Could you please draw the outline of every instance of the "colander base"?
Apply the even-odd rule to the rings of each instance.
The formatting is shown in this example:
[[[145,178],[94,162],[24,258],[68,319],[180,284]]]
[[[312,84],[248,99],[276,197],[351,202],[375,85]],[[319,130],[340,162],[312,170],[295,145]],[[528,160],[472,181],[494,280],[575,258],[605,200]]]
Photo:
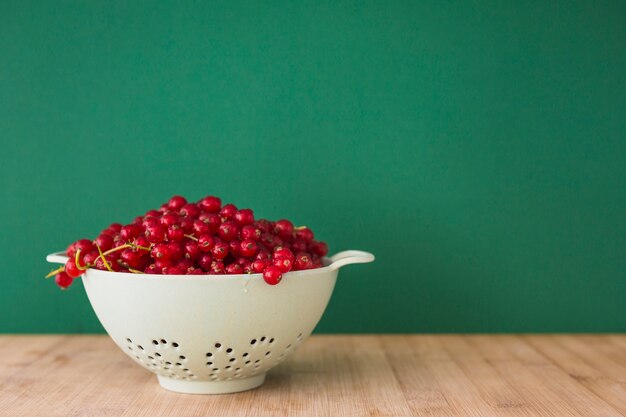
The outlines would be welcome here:
[[[189,394],[218,394],[233,393],[253,389],[263,384],[265,377],[265,373],[247,378],[233,380],[219,381],[186,381],[157,375],[159,383],[161,387],[170,391]]]

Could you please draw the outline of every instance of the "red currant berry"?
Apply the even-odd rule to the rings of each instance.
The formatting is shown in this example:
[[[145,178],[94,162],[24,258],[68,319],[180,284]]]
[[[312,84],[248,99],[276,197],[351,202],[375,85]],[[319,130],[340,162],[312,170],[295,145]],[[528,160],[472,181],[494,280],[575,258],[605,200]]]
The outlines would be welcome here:
[[[157,267],[155,264],[150,264],[145,268],[143,272],[146,274],[160,274],[161,272]]]
[[[65,273],[70,276],[70,277],[75,278],[83,274],[84,272],[77,267],[74,259],[70,259],[66,262],[65,267]]]
[[[184,250],[182,244],[179,242],[168,242],[168,247],[171,254],[170,259],[175,260],[181,259],[184,255]]]
[[[242,274],[243,272],[243,266],[237,263],[232,263],[228,265],[227,265],[225,269],[225,272],[228,274]]]
[[[224,263],[221,261],[213,261],[211,264],[210,269],[210,273],[213,274],[224,274],[225,272]]]
[[[309,243],[313,240],[314,236],[313,232],[308,228],[306,227],[296,228],[295,234],[296,238],[302,239],[303,240],[308,243]]]
[[[229,242],[237,238],[239,233],[238,227],[235,222],[230,221],[226,221],[219,226],[218,232],[221,239],[227,242]]]
[[[293,267],[294,270],[305,270],[309,269],[313,266],[311,256],[307,253],[299,253],[296,257]]]
[[[92,251],[86,254],[83,258],[83,263],[87,265],[93,265],[98,257],[99,256],[99,252],[98,254],[97,250],[92,250]]]
[[[140,235],[140,229],[137,225],[133,224],[128,224],[130,225],[126,225],[121,228],[120,233],[121,238],[125,241],[129,241],[136,237]]]
[[[262,233],[260,229],[255,227],[251,225],[246,225],[242,227],[240,231],[240,235],[242,239],[250,239],[255,241],[259,240],[261,233]]]
[[[285,247],[281,247],[281,248],[276,249],[273,254],[273,259],[277,259],[286,258],[293,262],[295,258],[293,252],[289,249]]]
[[[220,211],[221,207],[221,200],[217,197],[212,196],[208,196],[199,201],[198,204],[202,210],[204,210],[211,213],[217,213]]]
[[[203,275],[205,274],[203,270],[192,266],[186,270],[186,274],[189,275]]]
[[[187,201],[184,197],[180,196],[174,196],[168,201],[167,205],[169,208],[175,211],[179,210],[184,206],[187,204]]]
[[[60,288],[65,289],[69,287],[73,282],[73,278],[66,273],[65,272],[61,272],[55,276],[55,282]]]
[[[279,258],[274,258],[272,262],[274,266],[280,269],[280,271],[284,273],[288,272],[292,269],[293,265],[293,261],[290,259],[286,257],[281,257]]]
[[[273,229],[273,224],[269,220],[263,219],[261,219],[255,222],[255,226],[261,230],[263,232],[270,233]]]
[[[254,215],[252,210],[250,209],[241,209],[236,212],[234,216],[234,220],[240,225],[242,226],[252,224],[254,221]]]
[[[234,240],[229,242],[228,241],[229,249],[229,254],[233,256],[239,256],[240,252],[240,241],[238,240]]]
[[[168,244],[164,243],[160,243],[155,245],[154,246],[151,250],[151,257],[156,260],[164,260],[171,259],[172,257],[172,253],[171,249]]]
[[[252,271],[256,273],[261,273],[266,269],[269,264],[266,260],[256,260],[252,263],[251,268],[252,266]]]
[[[159,220],[160,223],[166,226],[171,226],[178,223],[180,219],[179,216],[169,213],[171,214],[164,214]]]
[[[238,210],[236,206],[232,204],[227,204],[222,207],[219,213],[221,217],[225,219],[229,219],[233,217]]]
[[[95,239],[94,244],[98,246],[103,252],[106,251],[110,250],[113,246],[113,239],[110,235],[102,234]]]
[[[295,252],[303,252],[307,251],[307,244],[304,240],[300,239],[294,239],[292,243],[291,244],[291,249]]]
[[[198,247],[200,251],[205,252],[209,252],[213,249],[215,242],[214,238],[210,235],[206,234],[201,236],[198,239]]]
[[[318,256],[322,257],[326,255],[328,252],[328,246],[325,242],[317,241],[313,241],[311,244],[311,251]]]
[[[274,266],[268,266],[263,273],[263,275],[264,281],[270,285],[275,285],[279,283],[282,279],[282,272],[278,267]]]
[[[178,260],[175,265],[178,268],[184,271],[186,271],[190,268],[193,267],[193,262],[185,258]]]
[[[168,240],[173,241],[182,241],[184,238],[185,233],[181,227],[177,224],[176,224],[169,226],[167,230],[167,234]]]
[[[210,229],[209,225],[204,222],[200,220],[195,220],[193,223],[193,231],[194,235],[198,236],[203,235],[210,233]]]
[[[166,238],[166,234],[167,230],[162,224],[156,224],[146,227],[145,232],[145,236],[148,241],[152,243],[159,243],[163,242]]]
[[[113,223],[107,228],[109,229],[115,233],[119,233],[121,231],[122,225],[123,224],[117,223]]]
[[[181,229],[186,233],[189,234],[189,233],[193,233],[193,222],[192,220],[187,218],[182,218],[184,219],[181,219],[179,224]]]
[[[274,225],[276,232],[281,239],[285,240],[289,240],[293,238],[293,234],[294,226],[289,220],[284,219],[277,221]]]
[[[216,241],[212,250],[211,251],[212,254],[215,259],[221,259],[225,258],[228,254],[229,249],[229,245],[226,243],[222,241]]]
[[[162,212],[157,210],[152,209],[154,210],[149,210],[144,216],[144,218],[148,218],[150,217],[155,218],[155,219],[160,217],[162,214]]]
[[[186,272],[175,266],[169,266],[163,268],[163,274],[170,275],[182,275]]]
[[[120,259],[129,267],[135,269],[141,269],[145,264],[145,258],[138,252],[131,249],[127,249],[121,252]]]
[[[241,240],[240,246],[239,253],[244,256],[247,257],[252,257],[257,254],[258,247],[255,241],[251,239],[246,239],[242,241]]]
[[[266,249],[265,248],[261,248],[257,254],[255,258],[255,259],[260,260],[266,260],[271,259],[271,253]]]
[[[199,207],[194,204],[187,204],[181,208],[179,212],[180,215],[184,217],[193,218],[197,218],[201,212]]]
[[[211,270],[211,266],[213,262],[212,255],[208,253],[204,253],[199,256],[199,257],[197,262],[201,269],[202,268],[204,271],[208,272]]]
[[[187,259],[194,260],[199,256],[201,252],[197,242],[190,239],[184,242],[184,255]]]
[[[150,242],[143,236],[140,236],[136,238],[133,243],[138,246],[140,246],[144,248],[148,248],[150,246]],[[142,250],[144,249],[139,249]]]

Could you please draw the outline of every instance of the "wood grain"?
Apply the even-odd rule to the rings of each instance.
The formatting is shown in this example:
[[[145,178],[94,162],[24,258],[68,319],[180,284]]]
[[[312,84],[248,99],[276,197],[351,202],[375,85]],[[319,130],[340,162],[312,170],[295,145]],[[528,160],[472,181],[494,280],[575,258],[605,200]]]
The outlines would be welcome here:
[[[265,384],[258,389],[238,394],[207,396],[177,394],[161,389],[154,376],[133,363],[105,336],[0,336],[0,416],[73,416],[103,417],[108,416],[203,416],[207,415],[252,416],[593,416],[626,416],[626,336],[622,335],[419,335],[315,336],[308,340],[292,358],[270,372]]]

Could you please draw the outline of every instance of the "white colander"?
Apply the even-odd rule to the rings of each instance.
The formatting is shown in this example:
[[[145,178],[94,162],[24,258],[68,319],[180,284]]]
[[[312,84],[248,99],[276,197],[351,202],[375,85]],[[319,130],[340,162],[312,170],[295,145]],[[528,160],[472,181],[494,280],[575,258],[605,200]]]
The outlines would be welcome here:
[[[285,273],[279,285],[271,286],[265,283],[261,274],[223,275],[155,275],[120,273],[90,269],[82,276],[84,286],[94,311],[108,334],[121,349],[136,362],[157,375],[160,385],[165,389],[185,393],[212,394],[236,392],[256,388],[264,382],[266,372],[287,358],[310,334],[319,321],[327,305],[333,290],[339,267],[353,263],[365,263],[374,261],[374,255],[350,249],[325,259],[325,267],[309,270]],[[68,259],[62,251],[47,256],[47,262],[65,263]]]

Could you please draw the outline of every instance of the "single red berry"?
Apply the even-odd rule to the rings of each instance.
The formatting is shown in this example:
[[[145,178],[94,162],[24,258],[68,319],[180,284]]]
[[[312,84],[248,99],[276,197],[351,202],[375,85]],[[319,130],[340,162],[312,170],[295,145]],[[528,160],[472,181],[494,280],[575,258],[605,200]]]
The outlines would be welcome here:
[[[291,249],[295,252],[303,252],[307,251],[307,244],[304,240],[300,239],[294,239],[291,243]]]
[[[195,220],[193,223],[193,231],[194,235],[198,236],[203,235],[210,233],[210,229],[209,225],[204,222],[200,220]]]
[[[222,259],[226,257],[228,254],[229,249],[229,245],[226,243],[220,240],[216,241],[213,248],[211,252],[214,258],[218,259]]]
[[[293,233],[294,227],[292,222],[283,218],[282,220],[277,221],[274,225],[275,230],[278,235],[284,240],[291,240],[293,237]]]
[[[155,226],[153,225],[161,224],[160,218],[156,217],[148,216],[149,217],[145,217],[142,222],[141,227],[145,229],[146,228],[150,226]]]
[[[252,266],[252,271],[256,273],[261,273],[266,269],[269,264],[266,260],[259,260],[257,259],[252,263],[251,268]]]
[[[209,272],[211,268],[213,261],[211,254],[207,253],[201,253],[197,260],[198,267],[199,265],[204,271]]]
[[[296,229],[295,234],[296,238],[302,239],[303,240],[308,243],[312,241],[314,237],[313,233],[309,228],[305,227],[301,227]]]
[[[224,263],[221,261],[213,261],[211,264],[210,269],[210,273],[213,274],[224,274],[225,272]]]
[[[196,204],[187,204],[181,208],[179,212],[180,215],[184,217],[193,218],[197,218],[199,215],[201,211]]]
[[[212,213],[218,213],[221,208],[221,202],[220,198],[212,196],[208,196],[199,201],[198,204],[202,210]]]
[[[189,268],[193,267],[193,262],[185,258],[182,258],[175,263],[175,267],[176,267],[183,271],[187,271]]]
[[[277,259],[286,258],[293,262],[295,258],[293,252],[289,249],[285,247],[281,247],[281,248],[276,249],[273,254],[273,259]]]
[[[120,233],[121,238],[125,241],[129,241],[138,236],[139,236],[140,230],[139,226],[132,224],[128,224],[130,225],[126,225],[121,228]]]
[[[319,241],[313,241],[310,248],[313,253],[321,257],[325,256],[328,252],[328,246],[325,242]]]
[[[273,249],[273,248],[278,246],[282,246],[283,242],[281,238],[279,237],[266,232],[265,232],[261,234],[260,241],[262,243],[268,248]]]
[[[173,266],[173,262],[169,259],[156,259],[154,262],[155,266],[164,274],[163,269],[169,267]]]
[[[156,260],[166,260],[172,258],[172,253],[171,249],[167,243],[158,243],[153,246],[151,250],[151,257]]]
[[[222,218],[217,214],[211,213],[204,213],[200,215],[198,219],[203,221],[206,225],[207,224],[211,232],[213,233],[217,232],[218,229],[222,222]]]
[[[171,226],[179,223],[180,217],[175,214],[169,213],[171,214],[165,214],[159,219],[160,223],[166,226]]]
[[[184,238],[185,233],[181,227],[177,224],[176,224],[169,226],[167,230],[167,234],[168,240],[173,241],[182,241]]]
[[[158,210],[156,210],[152,209],[154,210],[150,210],[144,215],[144,219],[147,218],[151,217],[156,219],[159,218],[162,214],[162,212]]]
[[[273,223],[268,220],[264,219],[260,219],[253,224],[262,231],[267,233],[272,231],[274,226],[273,227]]]
[[[286,257],[281,257],[279,258],[275,258],[271,261],[275,267],[279,268],[281,272],[286,273],[290,271],[292,269],[293,265],[293,261],[290,259]]]
[[[282,272],[278,267],[274,266],[268,266],[263,273],[263,275],[264,281],[270,285],[275,285],[279,283],[282,279]]]
[[[167,204],[169,208],[176,211],[181,209],[181,208],[187,204],[187,200],[184,197],[180,196],[173,196],[168,202]]]
[[[109,227],[107,228],[116,233],[119,233],[122,227],[122,224],[120,223],[113,223],[109,225]]]
[[[186,218],[182,218],[179,223],[180,227],[185,233],[190,234],[188,233],[193,233],[193,220],[191,219]]]
[[[186,274],[189,275],[204,275],[205,273],[202,269],[198,268],[196,268],[192,266],[186,270]]]
[[[239,233],[239,230],[236,223],[231,221],[226,221],[220,225],[218,231],[220,238],[225,241],[229,242],[237,238]]]
[[[110,250],[113,246],[113,238],[109,235],[105,234],[101,234],[95,239],[94,244],[98,246],[103,252]]]
[[[179,242],[168,242],[168,247],[170,251],[171,255],[170,259],[175,260],[181,259],[184,255],[184,250],[182,244]]]
[[[293,269],[296,270],[305,270],[309,269],[313,266],[311,256],[307,253],[298,253],[294,262]]]
[[[143,272],[146,274],[160,274],[161,272],[157,267],[155,264],[150,264],[145,268]]]
[[[75,257],[76,252],[80,249],[82,256],[90,252],[95,249],[93,242],[87,239],[80,239],[69,246],[66,252],[67,256],[71,258]]]
[[[200,249],[197,242],[190,239],[184,242],[184,255],[187,259],[194,260],[200,255]]]
[[[243,272],[243,266],[237,263],[231,263],[225,267],[225,272],[228,274],[242,274]]]
[[[251,239],[243,239],[245,240],[241,241],[240,246],[239,253],[244,256],[247,257],[251,257],[257,254],[258,247],[255,241]]]
[[[164,241],[166,237],[167,230],[164,225],[157,224],[146,227],[145,232],[145,236],[149,242],[154,243],[160,243]]]
[[[55,282],[60,288],[65,289],[69,287],[73,282],[73,278],[66,273],[65,272],[61,272],[55,276]]]
[[[242,239],[250,239],[255,241],[259,240],[262,233],[262,231],[258,228],[252,225],[246,225],[242,227],[240,231],[240,235]]]
[[[240,252],[240,241],[235,239],[229,242],[228,241],[229,249],[229,254],[233,256],[239,256]]]
[[[145,259],[140,252],[130,249],[126,249],[121,252],[120,258],[123,262],[131,268],[140,270],[145,264]]]
[[[238,210],[236,206],[232,204],[225,204],[221,209],[219,213],[221,217],[225,219],[229,219],[233,217]]]
[[[206,234],[199,237],[197,242],[199,250],[203,252],[209,252],[213,249],[215,242],[214,238],[210,235]]]
[[[81,270],[76,266],[75,259],[70,259],[66,262],[65,267],[65,273],[70,276],[70,277],[75,278],[83,274],[85,272]]]
[[[259,249],[259,251],[256,256],[255,259],[260,260],[266,260],[271,259],[271,254],[267,249],[263,248],[261,249]]]
[[[236,212],[234,216],[234,220],[240,225],[242,226],[252,224],[254,221],[254,215],[252,210],[250,209],[241,209]]]
[[[162,270],[163,274],[168,275],[181,275],[185,274],[185,271],[175,266],[167,266],[169,267],[164,267]]]
[[[87,254],[83,257],[83,263],[87,265],[93,265],[98,257],[99,256],[99,252],[98,254],[97,250],[93,250]]]
[[[138,246],[140,246],[144,248],[146,248],[150,246],[150,242],[144,237],[146,236],[140,236],[135,239],[134,239],[133,243]],[[139,249],[142,250],[144,249]]]

